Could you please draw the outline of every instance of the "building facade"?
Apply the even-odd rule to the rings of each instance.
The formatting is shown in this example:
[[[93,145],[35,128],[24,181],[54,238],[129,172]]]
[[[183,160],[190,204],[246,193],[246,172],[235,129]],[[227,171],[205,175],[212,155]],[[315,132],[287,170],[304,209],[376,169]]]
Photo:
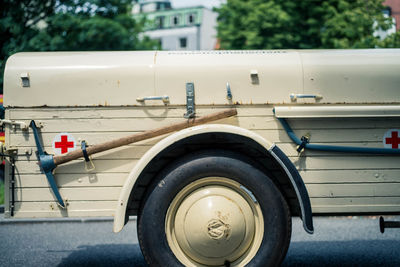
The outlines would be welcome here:
[[[148,0],[139,0],[134,4],[133,11],[134,18],[139,19],[146,17],[147,21],[144,34],[151,38],[159,41],[160,45],[163,50],[211,50],[215,48],[216,44],[216,22],[217,14],[211,10],[201,6],[173,9],[169,0],[156,1]]]
[[[394,19],[397,31],[400,30],[400,0],[386,0],[383,4],[388,7],[388,15],[392,16]]]

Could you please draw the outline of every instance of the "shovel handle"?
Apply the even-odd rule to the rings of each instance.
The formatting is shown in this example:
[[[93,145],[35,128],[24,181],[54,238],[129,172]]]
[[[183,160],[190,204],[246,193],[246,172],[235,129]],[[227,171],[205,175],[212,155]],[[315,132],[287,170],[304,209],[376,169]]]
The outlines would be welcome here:
[[[115,148],[130,144],[162,135],[194,126],[204,124],[213,121],[219,120],[225,118],[231,117],[237,115],[237,109],[228,109],[208,115],[196,118],[191,118],[182,122],[139,133],[116,139],[103,143],[89,146],[86,150],[88,155],[90,155],[98,153]],[[78,149],[65,154],[53,157],[54,163],[56,166],[61,164],[66,163],[84,156],[82,149]]]

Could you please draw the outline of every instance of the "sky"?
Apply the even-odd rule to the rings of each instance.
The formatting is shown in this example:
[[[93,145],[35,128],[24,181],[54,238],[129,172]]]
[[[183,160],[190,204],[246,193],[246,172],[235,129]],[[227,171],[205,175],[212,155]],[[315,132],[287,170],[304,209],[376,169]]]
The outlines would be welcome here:
[[[211,9],[213,7],[219,6],[221,2],[223,2],[226,0],[171,0],[172,7],[175,8],[185,7],[196,6],[204,6]]]

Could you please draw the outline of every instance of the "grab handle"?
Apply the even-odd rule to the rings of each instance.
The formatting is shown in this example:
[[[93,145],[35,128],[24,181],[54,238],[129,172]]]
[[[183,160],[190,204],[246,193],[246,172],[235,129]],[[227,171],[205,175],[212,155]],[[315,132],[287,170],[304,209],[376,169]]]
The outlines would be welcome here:
[[[322,96],[317,94],[316,95],[310,94],[296,94],[292,93],[291,95],[290,93],[290,98],[292,101],[296,101],[299,98],[313,98],[317,100],[322,99]]]
[[[162,100],[164,104],[168,104],[169,102],[169,96],[165,95],[163,96],[151,96],[139,98],[136,99],[137,102],[144,102],[148,100]]]

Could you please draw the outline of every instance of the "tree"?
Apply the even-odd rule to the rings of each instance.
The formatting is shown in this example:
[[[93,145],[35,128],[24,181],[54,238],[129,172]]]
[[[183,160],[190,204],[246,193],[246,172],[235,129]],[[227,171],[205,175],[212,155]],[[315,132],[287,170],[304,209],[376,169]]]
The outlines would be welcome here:
[[[379,42],[379,47],[386,48],[399,48],[400,46],[400,31],[398,31],[395,33],[390,35],[383,40]]]
[[[29,40],[34,37],[37,32],[36,26],[38,22],[51,15],[54,13],[54,8],[56,4],[56,0],[21,0],[17,1],[9,0],[3,0],[1,5],[0,12],[0,57],[1,73],[0,82],[1,88],[3,83],[3,72],[6,58],[11,54],[28,49]]]
[[[332,0],[328,1],[318,0],[289,1],[284,0],[227,0],[227,2],[215,10],[219,13],[217,28],[221,49],[276,49],[347,48],[391,47],[400,45],[397,37],[391,36],[383,41],[374,35],[375,30],[379,28],[385,30],[392,26],[391,19],[383,15],[383,0]]]
[[[157,43],[146,37],[140,39],[139,35],[142,30],[142,25],[137,23],[128,15],[118,15],[113,18],[107,18],[97,15],[87,17],[83,15],[79,15],[68,13],[59,13],[50,17],[46,20],[47,26],[45,30],[40,30],[36,36],[29,41],[29,47],[36,51],[76,51],[105,50],[109,51],[118,50],[134,50],[153,49],[158,48]]]
[[[136,21],[130,16],[131,0],[46,0],[42,1],[36,0],[4,0],[1,7],[0,30],[1,53],[0,57],[1,69],[0,85],[2,88],[5,61],[8,56],[20,51],[78,51],[101,50],[139,50],[159,48],[159,43],[141,35],[144,21]]]

